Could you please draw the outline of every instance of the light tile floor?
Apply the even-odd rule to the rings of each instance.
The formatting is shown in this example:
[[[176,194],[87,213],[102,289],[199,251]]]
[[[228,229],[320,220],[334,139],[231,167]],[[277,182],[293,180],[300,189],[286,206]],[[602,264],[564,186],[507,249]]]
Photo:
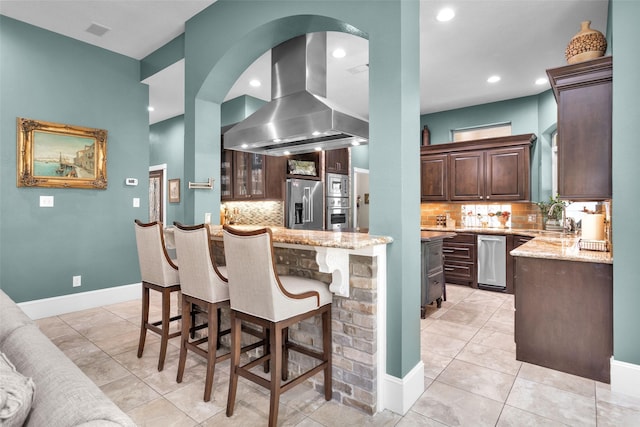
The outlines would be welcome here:
[[[406,427],[411,426],[640,426],[640,399],[612,393],[608,385],[515,360],[515,345],[513,341],[513,296],[447,284],[447,301],[439,308],[428,306],[426,319],[421,320],[421,356],[425,366],[425,391],[408,413],[402,416],[386,411],[371,417],[357,410],[324,400],[321,394],[304,384],[282,395],[278,425],[307,427],[357,425]],[[179,338],[171,339],[163,372],[157,372],[159,341],[155,334],[148,333],[143,358],[136,357],[139,329],[140,301],[132,301],[38,320],[39,327],[117,404],[141,426],[185,426],[266,425],[269,404],[268,391],[240,379],[235,414],[229,419],[225,414],[228,383],[228,361],[216,366],[213,398],[209,403],[203,402],[205,364],[201,357],[189,354],[182,384],[176,383]],[[152,292],[152,316],[159,316],[159,298]]]

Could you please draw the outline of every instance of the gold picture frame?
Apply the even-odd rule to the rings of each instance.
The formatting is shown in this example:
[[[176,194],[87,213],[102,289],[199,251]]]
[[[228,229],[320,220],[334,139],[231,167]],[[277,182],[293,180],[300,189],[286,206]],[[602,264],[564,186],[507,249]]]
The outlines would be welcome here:
[[[168,184],[169,202],[172,203],[179,203],[180,201],[180,179],[178,178],[176,179],[170,179],[168,180]]]
[[[26,187],[74,188],[87,189],[107,189],[106,153],[107,135],[106,130],[83,127],[22,118],[17,118],[17,187]]]

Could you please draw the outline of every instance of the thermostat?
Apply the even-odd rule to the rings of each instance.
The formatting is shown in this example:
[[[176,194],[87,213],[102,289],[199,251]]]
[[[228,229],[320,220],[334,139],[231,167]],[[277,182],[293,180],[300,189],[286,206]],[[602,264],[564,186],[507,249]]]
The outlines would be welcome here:
[[[135,178],[126,178],[125,183],[126,185],[131,186],[137,186],[138,184],[138,180]]]

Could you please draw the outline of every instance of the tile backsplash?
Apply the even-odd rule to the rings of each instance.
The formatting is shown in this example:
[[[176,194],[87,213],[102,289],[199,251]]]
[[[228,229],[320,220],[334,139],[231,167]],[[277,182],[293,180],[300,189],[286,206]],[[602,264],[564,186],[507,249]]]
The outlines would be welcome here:
[[[486,222],[487,227],[501,227],[496,216],[490,216],[489,213],[494,214],[499,211],[506,211],[510,212],[509,219],[506,224],[506,227],[525,229],[543,229],[542,213],[539,207],[535,203],[525,202],[503,203],[472,203],[431,202],[431,203],[421,203],[421,226],[428,227],[436,226],[436,216],[441,215],[449,215],[451,219],[455,220],[458,227],[482,227],[482,222]]]
[[[226,209],[231,217],[232,223],[246,225],[284,226],[284,202],[280,201],[233,201],[231,202],[226,202],[221,205],[222,210]]]

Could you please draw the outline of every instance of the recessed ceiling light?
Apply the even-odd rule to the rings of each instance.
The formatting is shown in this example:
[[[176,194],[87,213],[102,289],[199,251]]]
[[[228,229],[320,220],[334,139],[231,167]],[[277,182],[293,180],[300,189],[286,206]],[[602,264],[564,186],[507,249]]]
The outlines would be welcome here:
[[[537,78],[535,82],[536,85],[543,85],[548,83],[548,79],[546,78]]]
[[[248,148],[248,144],[245,143],[241,145],[241,148]]]
[[[341,48],[337,48],[332,52],[332,56],[335,58],[343,58],[346,56],[346,52]]]
[[[320,147],[315,147],[315,151],[322,151],[322,148]]]
[[[449,21],[454,18],[455,14],[455,13],[452,9],[448,8],[444,8],[439,11],[436,17],[437,20],[441,22],[445,22]]]
[[[360,142],[358,141],[352,141],[351,145],[354,146],[359,146],[360,144]]]
[[[252,87],[260,87],[261,85],[261,84],[260,80],[256,79],[252,79],[249,83]]]
[[[501,77],[499,76],[495,75],[490,77],[487,79],[487,82],[492,83],[496,83],[501,80]]]
[[[148,106],[147,109],[150,113],[151,112],[155,110],[156,109],[152,106]]]
[[[290,153],[290,151],[284,151],[283,154],[285,155],[289,155]]]

